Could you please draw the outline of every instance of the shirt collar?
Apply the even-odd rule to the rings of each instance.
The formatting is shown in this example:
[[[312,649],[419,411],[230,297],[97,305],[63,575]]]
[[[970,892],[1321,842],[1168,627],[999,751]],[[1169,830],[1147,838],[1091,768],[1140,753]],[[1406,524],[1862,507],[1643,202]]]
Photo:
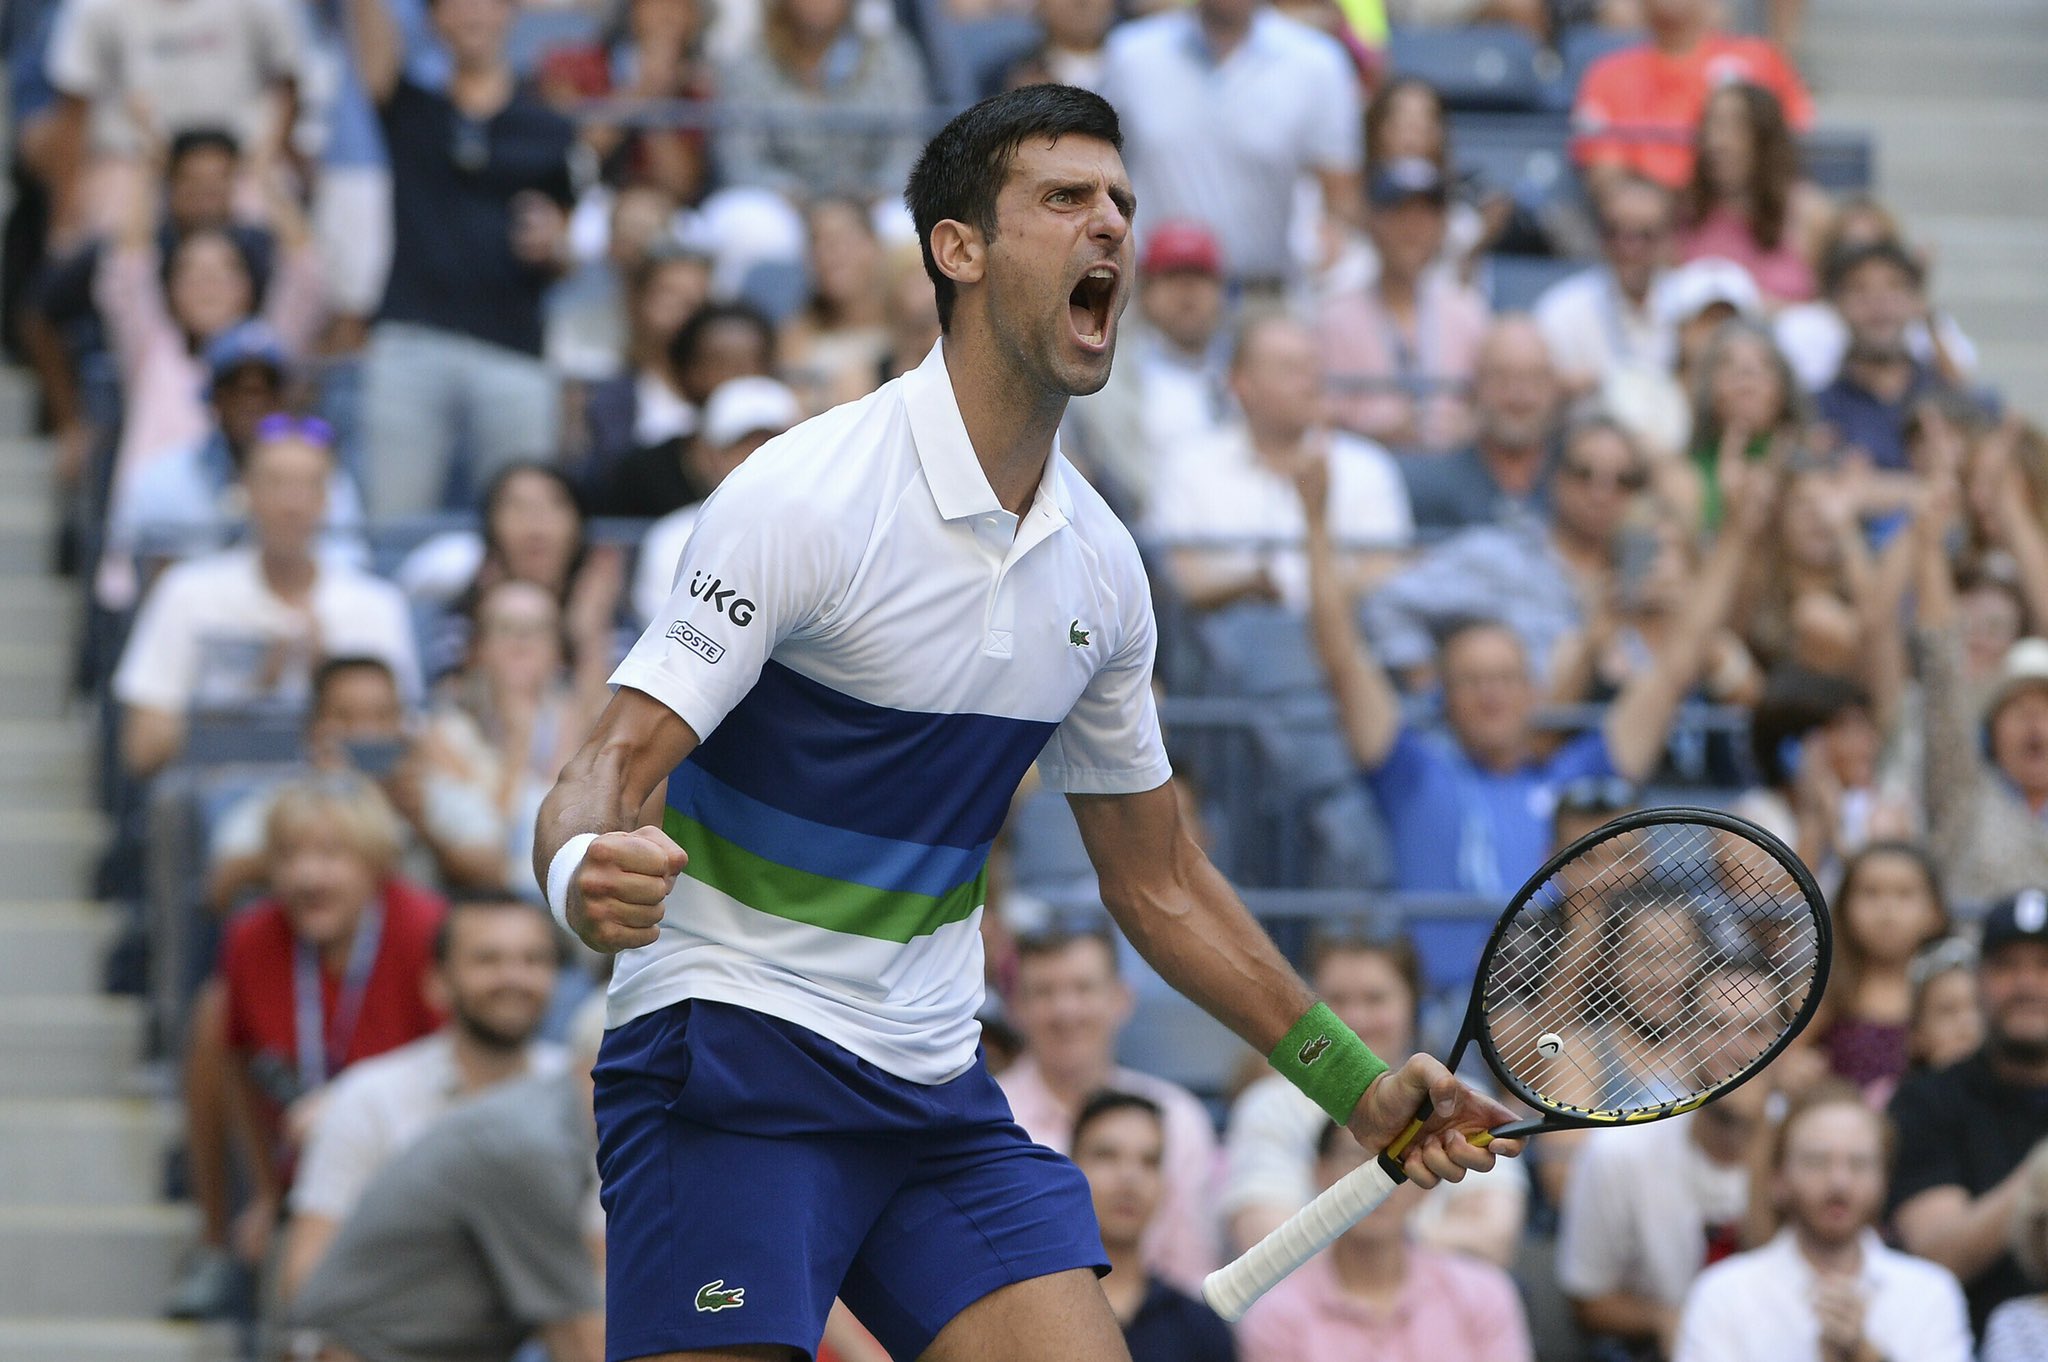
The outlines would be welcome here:
[[[916,369],[904,376],[904,404],[919,461],[942,518],[951,521],[992,513],[1006,514],[978,460],[965,427],[944,359],[943,336]],[[1048,503],[1056,509],[1061,525],[1072,520],[1074,504],[1063,467],[1064,461],[1056,434],[1034,501],[1034,508]]]
[[[1192,54],[1205,65],[1212,67],[1220,66],[1241,54],[1261,49],[1272,39],[1274,26],[1279,17],[1262,7],[1254,13],[1243,39],[1220,61],[1210,45],[1199,18],[1190,7],[1180,12],[1184,28],[1183,41]]]
[[[1758,1252],[1759,1256],[1768,1259],[1775,1269],[1802,1283],[1810,1281],[1815,1275],[1812,1265],[1799,1250],[1795,1233],[1789,1225],[1778,1231]],[[1876,1284],[1881,1272],[1881,1257],[1886,1247],[1874,1229],[1866,1228],[1858,1237],[1859,1260],[1858,1279],[1867,1284]]]

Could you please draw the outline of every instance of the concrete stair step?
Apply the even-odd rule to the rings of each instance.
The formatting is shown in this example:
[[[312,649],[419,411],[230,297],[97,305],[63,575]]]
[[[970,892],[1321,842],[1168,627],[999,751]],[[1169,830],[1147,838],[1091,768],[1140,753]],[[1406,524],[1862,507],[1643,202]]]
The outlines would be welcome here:
[[[61,996],[46,997],[0,997],[0,1034],[9,1038],[0,1051],[0,1097],[95,1097],[123,1092],[132,1081],[144,1041],[144,1014],[140,1001],[131,997]]]
[[[36,807],[17,809],[0,822],[0,866],[5,868],[8,897],[15,899],[72,899],[87,882],[94,863],[105,843],[107,832],[104,819],[94,810]],[[85,761],[74,746],[74,760]],[[11,750],[0,739],[0,752]]]
[[[31,1317],[0,1317],[0,1362],[229,1362],[237,1355],[234,1335],[230,1326],[151,1320],[80,1320]]]
[[[137,1204],[124,1206],[0,1207],[0,1317],[23,1316],[63,1319],[150,1319],[160,1313],[182,1256],[196,1236],[197,1217],[189,1206]]]
[[[0,1186],[0,1206],[99,1206],[148,1204],[163,1193],[164,1155],[177,1135],[178,1114],[166,1103],[139,1099],[57,1099],[19,1098],[0,1100],[0,1167],[8,1171]]]
[[[0,663],[0,715],[34,719],[59,717],[71,704],[70,681],[73,669],[70,651],[60,639],[21,641],[0,632]],[[0,580],[0,593],[4,593],[5,583]]]
[[[24,903],[0,902],[0,996],[90,994],[99,991],[102,957],[118,925],[113,910],[87,903],[40,902]]]

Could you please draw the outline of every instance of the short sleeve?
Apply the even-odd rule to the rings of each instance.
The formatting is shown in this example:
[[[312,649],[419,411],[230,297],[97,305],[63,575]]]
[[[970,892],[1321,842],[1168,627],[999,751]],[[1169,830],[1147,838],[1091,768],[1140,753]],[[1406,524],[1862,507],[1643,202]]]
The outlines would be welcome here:
[[[1553,784],[1563,784],[1574,780],[1590,778],[1603,779],[1616,774],[1605,732],[1596,730],[1582,734],[1568,742],[1551,757],[1545,768],[1546,779]]]
[[[93,0],[71,0],[60,6],[45,58],[45,73],[52,86],[62,94],[89,100],[110,92],[115,80],[105,19],[111,7]]]
[[[787,463],[754,455],[706,501],[683,552],[670,596],[610,679],[613,684],[642,691],[671,709],[703,741],[753,686],[778,643],[820,621],[845,575],[835,571],[839,554],[835,529],[808,507],[802,496],[776,485],[788,475]]]
[[[268,819],[276,798],[275,788],[265,788],[251,793],[232,804],[215,825],[208,847],[208,862],[214,866],[229,858],[238,859],[260,855],[265,851]]]
[[[1341,539],[1366,540],[1378,548],[1405,547],[1413,538],[1414,525],[1406,486],[1392,457],[1381,447],[1366,441],[1346,442],[1342,469],[1333,480],[1333,492],[1337,499],[1331,510],[1333,532]]]
[[[1589,1141],[1562,1205],[1556,1251],[1556,1273],[1559,1285],[1567,1296],[1581,1299],[1598,1297],[1621,1289],[1630,1279],[1629,1264],[1636,1255],[1626,1204],[1628,1191],[1613,1159],[1601,1158],[1599,1141]]]
[[[1133,566],[1136,581],[1121,583],[1119,604],[1123,614],[1119,646],[1096,672],[1068,715],[1058,726],[1040,758],[1039,769],[1048,785],[1067,794],[1136,794],[1157,788],[1171,777],[1151,682],[1157,637],[1155,621],[1142,570]]]
[[[1305,160],[1316,169],[1347,173],[1358,173],[1362,160],[1363,110],[1359,86],[1348,59],[1334,39],[1318,34],[1318,69],[1322,95],[1314,102],[1315,115],[1309,122]]]
[[[346,1072],[338,1079],[320,1110],[291,1186],[290,1203],[292,1213],[318,1215],[337,1222],[347,1217],[390,1152],[387,1133],[378,1120],[364,1084]]]
[[[182,714],[190,700],[199,658],[199,640],[191,615],[191,594],[186,588],[187,579],[176,567],[161,577],[140,608],[111,684],[115,695],[125,705]]]
[[[1717,1267],[1709,1269],[1696,1280],[1684,1302],[1672,1362],[1743,1362],[1744,1354],[1728,1318],[1729,1293],[1722,1290],[1728,1276]]]
[[[1968,1180],[1960,1161],[1964,1144],[1946,1113],[1963,1108],[1941,1084],[1942,1073],[1910,1077],[1895,1093],[1887,1110],[1896,1130],[1896,1151],[1887,1214],[1895,1213],[1900,1205],[1925,1191],[1947,1186],[1968,1187]]]
[[[251,26],[257,40],[257,60],[263,76],[272,81],[292,80],[300,77],[304,59],[305,35],[298,15],[282,0],[258,0],[252,7]]]
[[[1312,1192],[1310,1169],[1314,1156],[1313,1138],[1323,1116],[1311,1106],[1309,1121],[1302,1118],[1304,1102],[1284,1080],[1275,1076],[1262,1079],[1246,1090],[1231,1109],[1224,1137],[1225,1164],[1220,1206],[1224,1215],[1233,1216],[1254,1205],[1292,1211],[1305,1204]]]
[[[597,1270],[582,1236],[583,1197],[557,1169],[536,1168],[516,1150],[483,1148],[467,1161],[466,1185],[457,1189],[465,1222],[493,1278],[505,1310],[521,1324],[537,1327],[601,1308]]]

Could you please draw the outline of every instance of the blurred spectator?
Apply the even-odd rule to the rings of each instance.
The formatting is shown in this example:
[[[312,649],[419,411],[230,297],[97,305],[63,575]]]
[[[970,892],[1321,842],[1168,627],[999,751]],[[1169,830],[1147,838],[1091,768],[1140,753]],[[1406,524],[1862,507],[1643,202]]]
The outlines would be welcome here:
[[[1810,302],[1782,308],[1773,319],[1774,336],[1807,391],[1826,387],[1839,371],[1850,340],[1847,327],[1832,301],[1824,296]],[[1912,356],[1952,384],[1965,386],[1977,365],[1977,349],[1950,314],[1930,309],[1927,315],[1908,324],[1905,339]],[[1841,200],[1815,249],[1813,258],[1825,263],[1847,249],[1888,241],[1905,244],[1899,225],[1889,210],[1865,194]],[[1925,256],[1915,252],[1925,278],[1928,266]]]
[[[2048,893],[2030,887],[1997,903],[1983,921],[1978,976],[1987,1028],[1985,1044],[1976,1054],[1949,1068],[1910,1075],[1901,1084],[1888,1107],[1899,1137],[1888,1206],[1903,1248],[1947,1267],[1962,1281],[1969,1301],[1972,1328],[1981,1332],[1993,1308],[2028,1291],[2028,1281],[2008,1248],[2016,1211],[2026,1179],[2023,1163],[2048,1134]]]
[[[1688,1115],[1627,1132],[1612,1132],[1584,1141],[1562,1205],[1556,1251],[1557,1278],[1582,1329],[1615,1350],[1611,1355],[1647,1361],[1672,1358],[1683,1303],[1698,1273],[1735,1253],[1749,1192],[1751,1149],[1763,1126],[1768,1086],[1750,1082]]]
[[[1473,444],[1445,456],[1404,458],[1400,462],[1416,529],[1426,534],[1503,521],[1517,513],[1547,511],[1553,435],[1560,408],[1560,386],[1543,335],[1525,315],[1498,317],[1478,347],[1472,377]]]
[[[1826,1058],[1830,1072],[1852,1084],[1871,1106],[1882,1108],[1908,1069],[1913,995],[1910,966],[1923,949],[1946,936],[1951,922],[1939,891],[1938,874],[1930,858],[1916,844],[1892,841],[1871,843],[1849,859],[1834,900],[1834,957],[1826,994],[1804,1037]]]
[[[1762,317],[1761,297],[1747,271],[1730,261],[1708,258],[1679,265],[1663,273],[1651,297],[1652,310],[1674,342],[1672,364],[1665,370],[1627,364],[1608,371],[1599,385],[1598,403],[1636,434],[1652,457],[1659,495],[1692,516],[1700,494],[1685,457],[1695,437],[1695,394],[1712,341],[1727,321]]]
[[[2039,1287],[2048,1282],[2048,1146],[2037,1146],[2020,1170],[2021,1185],[2009,1232],[2009,1250],[2031,1286]],[[1992,1312],[1985,1329],[1980,1362],[2033,1362],[2048,1355],[2048,1297],[2038,1292],[2006,1301]]]
[[[829,405],[831,394],[845,390],[850,382],[869,383],[887,347],[887,301],[883,266],[884,250],[867,208],[856,200],[826,197],[809,204],[805,216],[809,237],[810,301],[782,327],[776,354],[782,373],[806,396],[813,411]]]
[[[376,657],[339,655],[325,659],[314,671],[304,739],[306,764],[322,772],[356,771],[373,780],[402,820],[401,872],[417,882],[469,889],[498,889],[504,884],[506,829],[491,800],[491,790],[458,768],[446,746],[409,735],[406,709],[389,665]],[[207,853],[208,899],[217,912],[235,907],[245,894],[262,886],[269,867],[264,840],[270,814],[285,783],[257,789],[227,808],[213,825]]]
[[[1960,937],[1949,937],[1926,948],[1913,961],[1909,971],[1913,992],[1909,1034],[1909,1073],[1942,1069],[1965,1060],[1984,1044],[1985,1022],[1976,979],[1977,951],[1970,941]]]
[[[1037,0],[1037,16],[1045,31],[1045,42],[1035,57],[1035,74],[1045,81],[1082,87],[1100,92],[1105,77],[1107,37],[1118,16],[1114,0]]]
[[[582,646],[570,652],[560,606],[554,595],[538,583],[508,579],[483,588],[478,595],[470,656],[462,670],[445,679],[428,721],[429,735],[448,750],[450,767],[489,791],[503,828],[504,882],[523,897],[538,900],[539,888],[529,873],[534,822],[541,800],[591,728],[609,696],[604,684],[615,660],[610,647]]]
[[[1331,239],[1340,239],[1360,200],[1362,104],[1356,71],[1340,42],[1274,10],[1260,0],[1201,0],[1187,9],[1174,8],[1123,24],[1110,35],[1101,92],[1121,111],[1124,154],[1145,213],[1139,234],[1149,237],[1147,222],[1201,221],[1218,234],[1229,279],[1262,300],[1277,301],[1295,275],[1289,239],[1297,182],[1314,177]]]
[[[198,441],[163,452],[114,489],[96,588],[99,604],[113,611],[131,607],[140,587],[136,552],[186,556],[220,547],[247,519],[243,469],[261,423],[284,407],[290,363],[282,342],[267,324],[247,321],[216,336],[203,352],[207,377],[202,391],[212,426]],[[357,489],[345,470],[335,466],[328,479],[326,528],[331,548],[356,548],[365,513]]]
[[[1129,985],[1120,975],[1116,941],[1107,928],[1047,933],[1020,940],[1011,1018],[1024,1040],[1025,1052],[998,1077],[1018,1125],[1037,1143],[1067,1154],[1076,1118],[1089,1096],[1108,1088],[1145,1097],[1162,1109],[1165,1131],[1164,1188],[1157,1215],[1143,1239],[1143,1260],[1150,1271],[1182,1292],[1198,1293],[1204,1276],[1220,1264],[1212,1195],[1217,1148],[1214,1128],[1201,1102],[1178,1084],[1116,1065],[1116,1039],[1131,1017],[1135,1001]]]
[[[59,94],[60,138],[69,154],[52,161],[59,226],[85,220],[102,229],[112,226],[123,198],[156,178],[147,169],[149,146],[195,129],[228,129],[265,164],[283,157],[304,59],[302,18],[288,0],[68,0],[60,9],[47,56],[47,76]]]
[[[1819,417],[1831,425],[1841,442],[1881,469],[1898,470],[1908,467],[1905,440],[1907,421],[1917,402],[1943,385],[1939,375],[1916,358],[1907,342],[1908,328],[1926,319],[1924,277],[1920,264],[1893,241],[1841,250],[1827,262],[1825,283],[1828,296],[1844,321],[1849,339],[1838,375],[1814,395]]]
[[[1376,277],[1362,289],[1327,299],[1320,310],[1319,329],[1332,420],[1345,428],[1397,447],[1441,450],[1469,437],[1471,422],[1465,394],[1489,317],[1484,299],[1437,263],[1445,242],[1447,187],[1438,169],[1428,160],[1408,157],[1373,168],[1369,179],[1367,229],[1379,265]]]
[[[708,258],[678,246],[657,243],[627,279],[624,302],[627,338],[622,372],[588,385],[582,398],[589,445],[579,476],[587,488],[603,487],[619,461],[630,452],[694,433],[697,411],[684,392],[671,360],[675,338],[707,301],[711,270]]]
[[[1550,28],[1550,10],[1543,0],[1386,0],[1387,19],[1391,24],[1424,26],[1513,25],[1527,29],[1539,41],[1547,40]]]
[[[703,429],[689,447],[694,473],[710,491],[764,443],[796,425],[803,417],[795,393],[773,379],[744,375],[722,384],[706,405]],[[632,608],[635,619],[645,626],[661,613],[675,585],[675,577],[701,504],[694,502],[660,518],[650,526],[641,541],[632,588]]]
[[[1850,679],[1790,667],[1773,673],[1752,713],[1749,728],[1751,760],[1760,782],[1730,807],[1785,840],[1827,882],[1843,872],[1843,862],[1871,844],[1908,838],[1919,832],[1918,810],[1910,793],[1881,764],[1884,733],[1868,691]]]
[[[1230,1329],[1206,1305],[1159,1280],[1146,1269],[1141,1243],[1164,1197],[1165,1123],[1160,1106],[1147,1098],[1106,1089],[1089,1098],[1076,1119],[1070,1145],[1072,1158],[1088,1181],[1110,1271],[1102,1286],[1124,1334],[1132,1362],[1234,1362],[1237,1353]]]
[[[776,341],[772,324],[758,311],[742,303],[708,304],[697,311],[677,334],[669,350],[669,362],[678,388],[692,415],[689,432],[675,434],[657,444],[640,447],[619,461],[596,505],[600,514],[637,518],[655,518],[702,499],[710,491],[691,473],[689,444],[694,438],[699,413],[713,391],[730,379],[745,375],[769,376],[773,371]]]
[[[1675,209],[1672,193],[1656,182],[1628,172],[1615,176],[1598,198],[1597,211],[1602,261],[1551,285],[1536,301],[1532,313],[1567,389],[1578,395],[1596,390],[1607,373],[1621,365],[1669,373],[1676,358],[1676,331],[1653,297],[1669,258]]]
[[[1857,1362],[1879,1358],[1911,1358],[1928,1362],[1971,1362],[1973,1353],[1964,1300],[1954,1277],[1943,1268],[1886,1247],[1874,1228],[1883,1205],[1892,1142],[1889,1124],[1846,1086],[1824,1085],[1798,1098],[1771,1138],[1767,1166],[1772,1206],[1783,1226],[1768,1244],[1708,1268],[1692,1285],[1679,1327],[1673,1362],[1765,1362],[1800,1357]]]
[[[1527,1321],[1512,1279],[1499,1267],[1464,1256],[1442,1253],[1409,1242],[1408,1221],[1426,1194],[1406,1184],[1341,1237],[1254,1304],[1240,1325],[1239,1338],[1246,1362],[1303,1362],[1307,1359],[1371,1358],[1378,1362],[1434,1362],[1454,1356],[1464,1362],[1534,1362]],[[1326,1123],[1317,1149],[1316,1177],[1319,1191],[1360,1166],[1368,1155],[1344,1131]]]
[[[449,1020],[435,1033],[354,1067],[335,1081],[311,1125],[289,1199],[290,1213],[279,1270],[284,1298],[296,1296],[381,1168],[450,1110],[489,1089],[525,1076],[560,1073],[567,1063],[562,1047],[535,1039],[556,985],[559,951],[554,925],[543,913],[522,900],[495,897],[455,900],[443,920],[434,943],[435,970],[430,986]]]
[[[1149,507],[1159,468],[1173,452],[1215,434],[1228,417],[1226,303],[1221,247],[1214,234],[1197,223],[1165,223],[1152,230],[1140,263],[1135,315],[1127,314],[1117,345],[1120,361],[1099,393],[1070,402],[1062,450],[1084,466],[1099,490],[1133,519]]]
[[[1815,294],[1818,241],[1832,213],[1823,192],[1801,176],[1799,150],[1777,97],[1761,86],[1739,81],[1717,87],[1707,100],[1697,134],[1694,170],[1684,197],[1684,228],[1679,245],[1682,259],[1709,257],[1731,259],[1751,274],[1764,298],[1773,304],[1809,301]]]
[[[1444,240],[1438,261],[1464,281],[1470,279],[1479,254],[1500,236],[1513,209],[1511,199],[1458,172],[1451,155],[1449,119],[1441,94],[1425,80],[1412,74],[1391,73],[1375,87],[1365,115],[1364,162],[1367,174],[1405,159],[1418,158],[1431,163],[1450,188]],[[1364,284],[1379,265],[1368,241],[1359,264],[1364,276],[1348,283]],[[1326,286],[1344,268],[1341,263],[1322,277]]]
[[[614,19],[606,48],[601,52],[564,54],[567,60],[542,63],[542,84],[559,103],[606,96],[628,101],[709,99],[715,83],[702,49],[707,17],[699,0],[626,0],[611,7]],[[707,184],[710,153],[704,129],[654,126],[620,127],[586,121],[581,138],[600,157],[605,177],[610,182],[654,187],[678,204],[694,204]]]
[[[1694,137],[1712,88],[1732,80],[1743,80],[1771,91],[1778,99],[1792,128],[1803,133],[1813,122],[1812,101],[1794,69],[1768,41],[1724,32],[1716,26],[1726,11],[1714,0],[1641,0],[1649,41],[1597,59],[1582,77],[1571,114],[1575,132],[1574,157],[1596,184],[1620,170],[1634,170],[1679,191],[1693,175]]]
[[[123,709],[121,744],[123,764],[135,775],[150,775],[175,758],[183,748],[191,710],[232,708],[276,701],[303,702],[312,671],[325,656],[360,655],[380,658],[391,668],[407,698],[420,694],[420,673],[409,610],[402,594],[389,583],[316,552],[334,466],[330,432],[318,421],[276,415],[262,422],[242,470],[253,543],[181,562],[162,573],[143,600],[111,685]]]
[[[1576,636],[1591,611],[1614,592],[1624,521],[1648,479],[1644,460],[1627,433],[1604,417],[1578,422],[1568,431],[1552,486],[1552,514],[1547,524],[1530,516],[1464,530],[1428,549],[1369,596],[1361,619],[1379,662],[1397,677],[1424,677],[1435,660],[1436,638],[1461,622],[1492,621],[1512,628],[1540,678],[1553,679],[1560,647]]]
[[[563,609],[570,642],[578,649],[610,654],[616,605],[623,583],[623,557],[617,546],[594,544],[589,537],[588,513],[577,487],[557,466],[540,462],[517,462],[499,470],[485,490],[480,509],[480,531],[451,531],[428,539],[403,560],[395,577],[417,607],[436,607],[440,613],[430,623],[427,645],[428,676],[435,679],[457,668],[467,656],[480,594],[489,586],[506,580],[538,583],[554,596]]]
[[[596,1139],[590,1072],[602,1038],[602,999],[594,999],[579,1012],[571,1029],[572,1058],[567,1071],[505,1084],[449,1113],[380,1171],[294,1303],[294,1323],[319,1331],[343,1362],[443,1362],[446,1358],[508,1358],[536,1337],[552,1362],[593,1362],[603,1354],[600,1217],[595,1213]]]
[[[721,173],[728,184],[770,188],[798,201],[819,193],[869,200],[895,196],[903,186],[927,135],[920,121],[929,102],[925,69],[912,42],[897,27],[889,7],[857,11],[853,0],[764,0],[759,41],[719,70],[720,102],[779,120],[771,124],[740,121],[722,128],[717,142]]]
[[[1219,1202],[1233,1248],[1243,1252],[1288,1219],[1315,1195],[1316,1143],[1330,1123],[1319,1107],[1281,1075],[1265,1073],[1244,1090],[1231,1108],[1225,1139],[1224,1183]],[[1361,935],[1325,934],[1311,942],[1307,974],[1314,992],[1378,1054],[1412,1053],[1422,998],[1420,967],[1413,947],[1403,939],[1384,940]],[[1410,1234],[1416,1243],[1438,1251],[1465,1253],[1506,1268],[1517,1254],[1526,1220],[1529,1179],[1518,1161],[1502,1161],[1493,1170],[1435,1188],[1409,1219]]]
[[[1742,476],[1745,469],[1765,461],[1775,448],[1802,436],[1808,423],[1806,404],[1787,363],[1766,330],[1748,321],[1724,320],[1712,324],[1708,340],[1696,366],[1692,394],[1690,462],[1695,487],[1689,488],[1687,504],[1697,508],[1696,522],[1708,531],[1720,525],[1725,487]],[[1741,313],[1747,300],[1716,300],[1692,311],[1695,318],[1706,312]],[[1716,283],[1733,283],[1717,267],[1718,281],[1703,274],[1683,276],[1680,292],[1696,284],[1703,292]],[[1685,269],[1716,268],[1702,261]]]
[[[1513,630],[1498,624],[1466,623],[1441,640],[1438,659],[1446,734],[1426,733],[1405,721],[1399,696],[1379,661],[1368,651],[1346,604],[1322,511],[1328,481],[1309,475],[1300,480],[1307,511],[1312,630],[1348,747],[1389,829],[1399,890],[1496,896],[1513,891],[1549,854],[1550,811],[1560,786],[1577,778],[1619,776],[1640,783],[1660,763],[1670,725],[1732,600],[1737,573],[1755,546],[1769,489],[1760,488],[1739,526],[1716,545],[1671,637],[1650,667],[1635,675],[1609,708],[1601,727],[1543,753],[1531,724],[1535,695],[1529,660]]]
[[[654,258],[682,253],[677,200],[652,185],[628,184],[616,190],[595,186],[579,200],[567,226],[566,252],[573,266],[548,293],[543,313],[543,357],[551,368],[574,383],[563,394],[572,419],[588,417],[580,409],[581,388],[619,376],[638,355],[630,352],[638,340],[645,355],[650,344],[633,309],[640,300],[636,288]],[[667,328],[665,340],[709,293],[709,260],[689,306]]]
[[[1847,678],[1866,676],[1865,627],[1877,583],[1874,566],[1849,490],[1839,477],[1810,467],[1785,479],[1768,537],[1749,566],[1739,614],[1747,623],[1745,638],[1760,664],[1769,671],[1786,663],[1813,672]],[[1734,461],[1723,459],[1716,473],[1725,496],[1733,473]],[[1745,481],[1769,476],[1759,467],[1740,474]],[[1734,445],[1734,438],[1724,436],[1724,445]]]
[[[432,0],[428,17],[452,64],[443,87],[430,89],[405,68],[403,47],[386,0],[350,0],[349,18],[357,73],[378,109],[392,160],[394,251],[387,285],[366,360],[364,400],[368,505],[376,518],[439,508],[462,434],[467,443],[473,484],[518,457],[554,450],[560,439],[559,383],[542,359],[541,297],[565,264],[566,210],[572,199],[568,161],[575,134],[572,125],[522,89],[506,59],[506,40],[515,10],[512,0]]]
[[[266,1256],[295,1153],[332,1081],[345,1067],[418,1039],[441,1024],[426,989],[443,903],[437,896],[394,875],[400,835],[394,814],[368,778],[352,773],[322,773],[280,792],[269,815],[266,839],[272,897],[237,916],[224,933],[216,979],[199,994],[190,1023],[186,1061],[187,1173],[202,1216],[202,1245],[174,1290],[168,1311],[178,1317],[219,1314],[233,1286],[233,1262],[260,1263]],[[247,1158],[250,1199],[230,1232],[230,1134]]]
[[[1404,489],[1395,462],[1380,446],[1322,425],[1319,349],[1313,332],[1284,315],[1269,314],[1246,321],[1233,354],[1229,381],[1241,417],[1207,439],[1172,451],[1158,470],[1149,518],[1151,532],[1173,544],[1169,565],[1175,587],[1194,609],[1213,609],[1242,601],[1279,602],[1298,612],[1307,605],[1307,572],[1299,547],[1304,530],[1302,504],[1291,483],[1301,467],[1311,463],[1326,468],[1331,495],[1319,510],[1328,532],[1344,544],[1346,589],[1355,594],[1383,576],[1412,536]],[[1256,546],[1203,547],[1191,542],[1205,539],[1278,541]]]
[[[157,177],[137,178],[119,235],[101,256],[93,292],[120,369],[122,413],[115,472],[116,486],[137,476],[151,461],[204,438],[209,422],[203,399],[206,384],[202,356],[215,338],[258,315],[268,322],[288,356],[304,355],[323,317],[322,259],[300,212],[272,166],[257,170],[269,190],[277,236],[276,266],[265,297],[258,294],[255,268],[232,233],[205,228],[180,235],[167,257],[158,251]]]

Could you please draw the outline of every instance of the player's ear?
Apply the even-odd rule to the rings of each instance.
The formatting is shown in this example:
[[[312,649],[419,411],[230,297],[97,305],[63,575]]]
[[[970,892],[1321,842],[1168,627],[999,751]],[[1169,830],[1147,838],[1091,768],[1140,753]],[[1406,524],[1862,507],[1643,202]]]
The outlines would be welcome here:
[[[929,241],[933,259],[940,272],[957,284],[977,284],[983,279],[986,269],[987,244],[985,236],[978,227],[955,219],[946,219],[935,224],[931,230]]]

